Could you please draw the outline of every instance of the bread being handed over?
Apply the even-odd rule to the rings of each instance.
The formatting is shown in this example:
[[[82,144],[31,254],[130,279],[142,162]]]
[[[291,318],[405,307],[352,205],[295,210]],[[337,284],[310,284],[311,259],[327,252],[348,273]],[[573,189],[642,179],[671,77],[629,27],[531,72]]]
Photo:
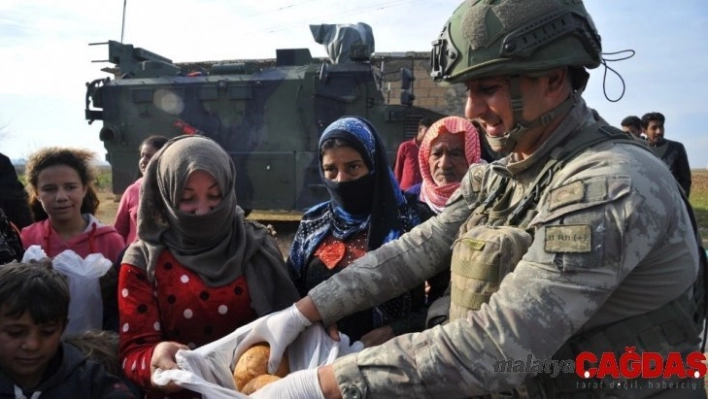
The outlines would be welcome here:
[[[274,376],[268,374],[267,369],[268,361],[270,353],[270,349],[268,343],[259,343],[246,350],[236,363],[233,371],[234,382],[238,391],[249,394],[271,382],[285,376],[289,373],[289,363],[285,353],[279,367]],[[246,385],[257,377],[266,375],[256,381],[248,388],[254,390],[246,393]]]
[[[282,378],[275,375],[264,374],[256,377],[252,379],[245,385],[241,391],[243,393],[249,395],[253,393],[268,384],[275,381],[280,380],[278,379]]]

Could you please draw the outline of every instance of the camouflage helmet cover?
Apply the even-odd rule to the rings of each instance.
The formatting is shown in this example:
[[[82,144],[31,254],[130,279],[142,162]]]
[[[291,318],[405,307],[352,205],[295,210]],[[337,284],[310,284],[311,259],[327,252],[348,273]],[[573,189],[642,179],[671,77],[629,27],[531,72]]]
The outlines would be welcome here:
[[[594,68],[600,65],[601,57],[600,37],[591,18],[581,0],[468,0],[457,8],[445,25],[438,40],[434,41],[431,56],[431,75],[438,83],[460,83],[468,80],[492,76],[529,74],[563,66]]]

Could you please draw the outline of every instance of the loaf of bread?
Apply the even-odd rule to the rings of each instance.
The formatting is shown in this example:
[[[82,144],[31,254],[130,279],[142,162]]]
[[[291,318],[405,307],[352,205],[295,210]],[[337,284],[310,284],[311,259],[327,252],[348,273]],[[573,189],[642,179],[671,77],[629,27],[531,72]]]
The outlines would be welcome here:
[[[233,374],[234,382],[238,391],[243,392],[244,387],[252,380],[256,377],[263,375],[268,375],[268,361],[270,353],[270,349],[268,343],[259,343],[245,351],[241,357],[237,360]],[[275,376],[280,377],[286,376],[289,372],[289,367],[287,355],[284,355]]]
[[[260,389],[266,385],[272,382],[279,380],[281,377],[273,375],[267,374],[256,376],[256,377],[252,379],[245,385],[241,391],[243,393],[249,395]]]

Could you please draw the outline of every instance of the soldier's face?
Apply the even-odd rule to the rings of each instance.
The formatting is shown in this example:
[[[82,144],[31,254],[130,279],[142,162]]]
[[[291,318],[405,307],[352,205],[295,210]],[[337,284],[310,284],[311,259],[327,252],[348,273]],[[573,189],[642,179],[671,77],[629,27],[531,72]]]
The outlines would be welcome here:
[[[491,77],[467,81],[467,101],[465,111],[465,115],[468,119],[476,121],[480,124],[489,137],[500,138],[508,133],[518,121],[514,121],[510,98],[509,80],[505,77]],[[548,78],[531,78],[523,76],[519,78],[523,102],[523,111],[522,116],[524,120],[531,121],[552,108],[545,94],[545,88],[548,84]],[[520,139],[513,151],[523,151],[527,145]],[[527,132],[525,136],[531,136],[531,132]]]
[[[464,134],[461,133],[455,134],[445,132],[432,141],[429,159],[429,164],[430,172],[435,183],[439,186],[460,182],[467,171],[468,167],[464,151]]]
[[[512,113],[509,104],[509,88],[508,81],[504,78],[499,77],[474,80],[466,82],[467,90],[467,99],[465,111],[465,115],[468,119],[475,120],[483,127],[487,135],[491,137],[502,137],[507,131],[511,129],[512,117]]]
[[[649,141],[654,142],[661,140],[664,136],[664,124],[659,121],[649,121],[647,128],[645,129],[645,133]]]

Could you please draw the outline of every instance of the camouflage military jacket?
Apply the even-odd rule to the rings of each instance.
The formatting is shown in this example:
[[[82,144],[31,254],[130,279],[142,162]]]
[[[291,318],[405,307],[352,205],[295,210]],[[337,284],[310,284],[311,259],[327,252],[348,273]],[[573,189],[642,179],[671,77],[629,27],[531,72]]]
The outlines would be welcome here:
[[[548,359],[572,336],[582,331],[654,310],[684,294],[696,278],[698,267],[698,253],[689,217],[671,174],[658,158],[632,144],[609,141],[594,146],[572,159],[555,175],[542,197],[530,227],[535,232],[532,245],[515,270],[504,279],[488,304],[468,317],[418,333],[400,336],[384,344],[337,360],[334,364],[335,376],[345,398],[425,398],[464,397],[508,390],[521,384],[531,374],[494,372],[495,361],[506,359]],[[590,109],[580,100],[549,138],[531,157],[519,162],[506,158],[491,165],[473,166],[443,212],[400,238],[367,255],[338,275],[310,291],[310,295],[326,324],[400,294],[449,266],[444,263],[460,226],[468,218],[481,192],[490,192],[493,187],[486,187],[494,170],[501,168],[512,177],[513,199],[518,200],[528,191],[553,149],[573,134],[595,122]]]

